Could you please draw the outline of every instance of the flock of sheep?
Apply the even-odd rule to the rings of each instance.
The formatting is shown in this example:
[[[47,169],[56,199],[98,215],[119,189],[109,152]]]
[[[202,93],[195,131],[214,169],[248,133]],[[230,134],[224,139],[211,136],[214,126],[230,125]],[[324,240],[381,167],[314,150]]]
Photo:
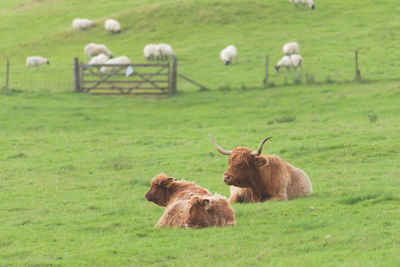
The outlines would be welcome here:
[[[112,52],[103,44],[90,43],[84,47],[84,52],[89,59],[89,65],[102,64],[108,64],[113,65],[120,64],[124,65],[131,64],[131,60],[125,56],[114,58]],[[275,66],[276,73],[282,67],[286,67],[287,69],[301,67],[303,62],[302,58],[299,54],[299,47],[297,43],[293,42],[283,45],[283,51],[284,55]],[[174,56],[173,48],[168,44],[160,44],[149,44],[145,46],[143,51],[144,57],[148,60],[166,60]],[[220,52],[220,60],[226,65],[231,64],[234,60],[237,62],[238,51],[234,45],[229,45]],[[75,18],[72,23],[72,28],[77,31],[85,30],[95,26],[95,23],[89,19],[85,18]],[[30,56],[26,58],[26,64],[27,68],[34,66],[38,66],[46,64],[50,64],[49,60],[41,56]],[[113,19],[107,19],[104,24],[105,30],[114,33],[121,33],[121,24],[117,21]],[[313,0],[289,0],[291,4],[308,6],[312,9],[316,8]],[[102,67],[99,71],[103,73],[111,71],[113,67]]]
[[[283,47],[283,52],[285,55],[278,62],[275,66],[276,73],[282,67],[286,67],[288,71],[291,68],[297,69],[297,67],[302,67],[303,59],[299,54],[300,50],[299,45],[295,42],[286,43]],[[236,46],[229,45],[220,52],[220,57],[225,65],[229,65],[232,61],[236,59],[236,63],[238,54]]]

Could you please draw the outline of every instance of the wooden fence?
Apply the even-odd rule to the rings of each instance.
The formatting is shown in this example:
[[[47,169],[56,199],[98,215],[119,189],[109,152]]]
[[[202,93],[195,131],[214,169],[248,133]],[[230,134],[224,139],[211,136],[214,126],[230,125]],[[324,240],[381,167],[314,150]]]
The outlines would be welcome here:
[[[85,92],[93,94],[101,94],[148,95],[170,95],[176,93],[177,83],[177,62],[174,56],[170,61],[165,63],[134,64],[124,65],[92,65],[80,63],[77,57],[74,60],[74,87],[77,92]]]

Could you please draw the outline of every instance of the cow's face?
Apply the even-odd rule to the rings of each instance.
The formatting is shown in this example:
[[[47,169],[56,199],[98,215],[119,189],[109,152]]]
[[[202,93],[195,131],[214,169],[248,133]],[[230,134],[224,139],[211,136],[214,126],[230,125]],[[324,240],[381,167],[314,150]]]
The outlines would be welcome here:
[[[247,148],[243,147],[238,147],[233,150],[226,150],[220,147],[214,140],[211,136],[209,136],[216,149],[222,154],[229,155],[229,166],[227,170],[223,176],[223,182],[228,185],[231,185],[239,187],[244,187],[246,188],[254,186],[254,179],[257,173],[261,167],[265,166],[268,162],[267,158],[261,154],[262,148],[266,141],[273,137],[271,136],[266,138],[262,140],[257,150],[253,151]]]
[[[149,201],[151,201],[158,205],[162,206],[166,206],[169,201],[172,194],[173,194],[173,190],[171,190],[171,187],[173,183],[177,179],[170,177],[165,176],[167,175],[161,174],[160,174],[152,180],[150,190],[145,194],[145,198]]]
[[[251,154],[252,150],[246,148],[238,147],[233,150],[229,158],[229,166],[223,176],[223,182],[228,185],[231,185],[239,187],[251,187],[253,183],[252,184],[252,180],[256,175],[259,169],[267,164],[267,159],[263,156],[256,156]]]
[[[190,204],[189,215],[187,221],[187,227],[192,227],[196,228],[201,227],[206,227],[207,225],[208,212],[209,208],[210,200],[206,198],[202,198],[197,196],[195,196],[190,200]]]

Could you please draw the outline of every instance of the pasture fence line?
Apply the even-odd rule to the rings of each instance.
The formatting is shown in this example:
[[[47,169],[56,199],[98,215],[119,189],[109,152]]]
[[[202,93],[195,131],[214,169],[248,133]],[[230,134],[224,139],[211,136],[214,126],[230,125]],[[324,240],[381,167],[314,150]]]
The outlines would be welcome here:
[[[7,90],[8,90],[9,80],[9,76],[10,62],[9,58],[7,58],[6,63],[6,77],[4,89]]]
[[[302,83],[303,78],[306,83],[311,84],[316,83],[315,77],[322,77],[321,72],[317,70],[318,71],[303,71],[303,67],[297,68],[298,71],[291,72],[290,68],[286,71],[281,72],[277,73],[278,75],[271,76],[269,70],[270,66],[269,61],[269,55],[266,55],[265,60],[265,76],[263,82],[264,87],[269,86],[274,86],[279,79],[284,78],[283,85],[289,85],[288,79],[293,79],[293,84],[298,84]],[[357,81],[361,81],[361,71],[359,67],[359,50],[355,48],[354,52],[354,56],[355,76],[349,75],[350,74],[349,70],[344,70],[330,71],[326,77],[325,81],[320,81],[317,83],[327,83],[340,82]],[[342,76],[342,79],[337,79],[338,76]],[[346,75],[348,78],[344,78]]]
[[[361,80],[361,72],[358,67],[358,49],[356,49],[355,52],[355,66],[356,76],[356,80]]]

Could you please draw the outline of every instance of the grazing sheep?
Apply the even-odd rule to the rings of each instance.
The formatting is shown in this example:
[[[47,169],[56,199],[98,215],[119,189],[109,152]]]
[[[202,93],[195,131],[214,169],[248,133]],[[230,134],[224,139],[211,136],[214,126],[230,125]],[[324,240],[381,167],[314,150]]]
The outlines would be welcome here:
[[[290,0],[290,2],[295,4],[297,8],[297,6],[298,4],[307,5],[313,10],[315,9],[315,5],[313,1],[314,0]]]
[[[108,56],[110,58],[112,58],[112,54],[111,52],[105,45],[101,44],[89,43],[91,44],[86,45],[84,49],[84,53],[90,58],[96,56],[100,54],[104,54]]]
[[[301,56],[296,54],[290,56],[291,66],[292,67],[295,69],[298,67],[302,67],[303,60]]]
[[[108,31],[118,33],[122,32],[121,31],[121,27],[119,22],[115,20],[111,19],[107,19],[105,22],[105,30]]]
[[[106,62],[106,64],[111,65],[127,65],[131,64],[131,62],[129,58],[125,56],[121,56],[116,58],[110,59]],[[102,68],[101,66],[100,72],[103,73],[110,72],[114,70],[118,70],[122,67],[117,66],[107,67],[103,66]]]
[[[41,56],[30,56],[26,58],[26,64],[27,68],[31,67],[32,66],[38,66],[46,64],[50,64],[49,60]]]
[[[164,44],[162,43],[157,45],[158,54],[161,58],[162,59],[168,59],[170,57],[174,56],[173,50],[171,46],[168,44]]]
[[[284,43],[283,49],[283,53],[287,55],[298,54],[300,53],[299,45],[295,42],[290,42],[285,44]]]
[[[225,65],[229,65],[234,59],[237,59],[237,50],[235,46],[231,45],[229,45],[220,52],[220,57],[222,61],[223,61]]]
[[[286,56],[282,57],[276,65],[275,68],[276,72],[279,72],[280,67],[286,67],[288,71],[291,68],[297,69],[297,67],[302,67],[303,58],[299,55],[289,55],[291,56]]]
[[[100,54],[94,57],[90,60],[88,64],[90,65],[101,64],[106,64],[109,58],[108,56],[102,53],[103,54]]]
[[[144,56],[147,60],[151,60],[159,57],[160,56],[158,46],[154,44],[149,44],[144,47]]]
[[[80,19],[82,18],[77,18],[73,20],[72,26],[74,30],[84,30],[95,26],[95,23],[92,21],[86,18]]]

